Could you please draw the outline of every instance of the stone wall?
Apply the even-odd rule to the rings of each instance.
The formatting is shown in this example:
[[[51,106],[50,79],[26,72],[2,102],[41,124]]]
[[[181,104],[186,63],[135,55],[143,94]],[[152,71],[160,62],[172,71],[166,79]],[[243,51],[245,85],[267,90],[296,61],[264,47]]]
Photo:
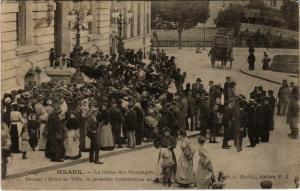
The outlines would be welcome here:
[[[116,51],[118,30],[117,26],[112,24],[111,14],[114,8],[112,5],[117,3],[123,5],[128,4],[129,8],[133,8],[134,15],[133,22],[134,36],[127,35],[125,41],[125,47],[136,49],[142,48],[145,52],[149,51],[150,45],[151,5],[151,1],[97,1],[65,1],[43,0],[31,0],[29,1],[20,1],[25,6],[21,9],[16,1],[6,1],[1,3],[1,71],[2,93],[11,91],[13,89],[24,88],[24,78],[29,71],[35,73],[36,81],[41,82],[45,79],[44,69],[49,66],[49,50],[54,47],[60,53],[64,53],[69,54],[76,43],[76,34],[70,27],[77,17],[73,14],[75,9],[84,11],[86,15],[83,26],[87,29],[81,32],[81,46],[86,50],[93,52],[99,50],[108,55],[113,45]],[[18,38],[19,36],[21,30],[26,41],[20,45]],[[18,14],[26,15],[23,22],[17,22]],[[137,23],[140,18],[140,33],[138,36]],[[36,68],[42,69],[42,73],[37,73]],[[140,17],[138,17],[138,7],[140,7]],[[148,22],[146,19],[148,13]],[[148,32],[146,31],[148,23]],[[128,24],[128,33],[130,33]]]
[[[24,78],[27,72],[31,70],[35,70],[37,66],[42,69],[48,66],[49,49],[54,47],[54,22],[47,22],[47,18],[54,14],[55,8],[55,4],[50,1],[26,1],[26,31],[23,31],[26,39],[26,44],[18,45],[17,13],[19,15],[19,7],[17,2],[2,2],[1,11],[1,41],[2,48],[1,51],[1,70],[2,92],[10,91],[10,90],[24,87]]]

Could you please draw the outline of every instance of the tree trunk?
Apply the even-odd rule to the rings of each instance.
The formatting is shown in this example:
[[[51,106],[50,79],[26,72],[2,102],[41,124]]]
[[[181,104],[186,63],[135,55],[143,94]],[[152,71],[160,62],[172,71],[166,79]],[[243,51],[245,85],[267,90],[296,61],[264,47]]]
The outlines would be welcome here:
[[[179,30],[178,33],[178,48],[181,49],[182,49],[182,30]]]

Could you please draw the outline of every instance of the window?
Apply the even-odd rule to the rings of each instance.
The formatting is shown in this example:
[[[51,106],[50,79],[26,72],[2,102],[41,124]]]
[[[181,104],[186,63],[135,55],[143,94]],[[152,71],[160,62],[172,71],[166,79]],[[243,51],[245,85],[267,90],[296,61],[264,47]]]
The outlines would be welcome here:
[[[277,5],[277,4],[276,0],[273,0],[273,6],[276,7]]]
[[[128,26],[127,21],[129,22],[127,16],[128,18],[127,13],[127,11],[125,7],[124,12],[124,20],[127,22],[124,22],[123,31],[123,39],[126,39],[127,37],[127,30]]]
[[[19,10],[17,14],[17,42],[18,46],[22,46],[26,45],[26,1],[19,0],[18,2]]]
[[[141,33],[141,18],[142,20],[141,13],[141,5],[139,1],[138,4],[138,8],[137,23],[137,35],[140,35]]]
[[[134,37],[134,25],[135,19],[134,21],[134,16],[133,16],[130,23],[130,26],[131,30],[130,28],[131,34],[131,38]],[[134,13],[133,1],[132,3],[131,1],[131,9],[133,12]]]
[[[146,16],[146,32],[148,35],[149,31],[150,25],[149,27],[150,23],[149,20],[150,22],[149,13],[147,13]]]

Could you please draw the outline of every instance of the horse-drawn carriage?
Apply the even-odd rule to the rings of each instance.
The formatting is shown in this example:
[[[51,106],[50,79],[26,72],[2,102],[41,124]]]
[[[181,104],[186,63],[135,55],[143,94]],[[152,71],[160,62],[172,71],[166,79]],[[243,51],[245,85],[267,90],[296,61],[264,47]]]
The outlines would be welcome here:
[[[214,42],[212,46],[212,48],[209,54],[210,55],[212,67],[214,67],[216,62],[216,61],[220,61],[222,68],[224,65],[225,67],[228,62],[230,63],[230,69],[231,69],[233,61],[233,33],[232,29],[222,28],[218,28],[216,33]]]

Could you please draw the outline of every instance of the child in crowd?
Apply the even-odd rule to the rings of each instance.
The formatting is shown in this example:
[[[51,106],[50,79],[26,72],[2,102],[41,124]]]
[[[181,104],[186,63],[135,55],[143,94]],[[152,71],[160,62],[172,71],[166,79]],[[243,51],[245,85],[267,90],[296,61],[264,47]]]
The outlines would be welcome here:
[[[22,159],[28,159],[27,155],[26,157],[28,151],[32,150],[31,149],[29,142],[30,138],[27,125],[24,125],[21,133],[20,151],[22,152]]]
[[[40,125],[40,123],[37,119],[35,114],[31,114],[29,117],[28,124],[28,130],[30,139],[29,140],[30,145],[33,151],[34,150],[35,152],[37,145],[38,147],[38,137]]]
[[[161,165],[162,169],[163,183],[165,186],[167,182],[169,187],[170,187],[172,183],[171,179],[174,174],[174,169],[175,163],[172,159],[169,151],[165,151],[165,152],[163,151],[168,149],[162,149],[162,160]]]

